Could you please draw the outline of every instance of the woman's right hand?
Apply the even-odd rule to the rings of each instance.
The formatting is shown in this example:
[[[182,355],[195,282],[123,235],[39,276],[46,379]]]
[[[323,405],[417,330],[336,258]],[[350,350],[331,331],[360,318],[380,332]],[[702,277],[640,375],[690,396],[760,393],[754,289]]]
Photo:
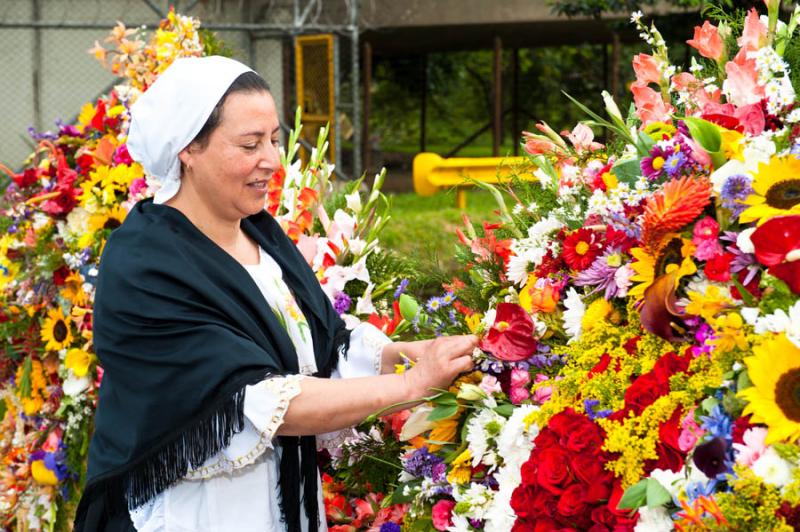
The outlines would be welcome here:
[[[472,353],[479,343],[476,335],[461,335],[459,336],[440,337],[432,341],[425,356],[420,357],[415,365],[404,374],[413,397],[420,398],[430,394],[432,388],[446,388],[453,382],[458,375],[471,370],[473,366]]]

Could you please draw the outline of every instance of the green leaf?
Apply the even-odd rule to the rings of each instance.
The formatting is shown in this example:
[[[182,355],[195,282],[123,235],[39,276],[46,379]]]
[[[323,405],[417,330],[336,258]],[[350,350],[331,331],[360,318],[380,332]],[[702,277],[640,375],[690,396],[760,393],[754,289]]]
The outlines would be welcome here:
[[[625,490],[625,491],[616,507],[619,509],[629,509],[634,510],[646,504],[647,500],[647,493],[648,479],[644,479]]]
[[[612,167],[612,171],[619,181],[632,185],[635,183],[642,174],[639,158],[631,160],[619,161]]]
[[[693,117],[684,117],[683,120],[686,124],[692,137],[711,157],[714,168],[718,168],[724,164],[727,160],[721,150],[722,146],[722,138],[718,126],[701,118]]]
[[[0,401],[0,420],[3,420],[7,411],[7,406],[5,401]]]
[[[412,321],[416,318],[419,313],[419,305],[415,299],[405,293],[400,296],[399,301],[399,306],[402,317],[408,321]]]
[[[18,384],[19,395],[23,398],[30,398],[32,390],[31,387],[31,382],[32,360],[30,356],[25,359],[25,360],[21,377]]]
[[[391,493],[391,500],[392,504],[402,504],[411,502],[415,497],[419,490],[421,485],[421,481],[411,481],[413,482],[399,484],[395,490]]]
[[[448,418],[454,416],[458,411],[458,405],[444,405],[435,407],[428,416],[428,421],[436,421]]]
[[[431,399],[431,402],[438,406],[449,406],[458,405],[457,396],[450,392],[445,392],[438,395]]]
[[[737,390],[740,391],[750,387],[753,385],[751,379],[750,381],[749,375],[747,371],[743,371],[739,373],[737,380]]]
[[[670,494],[661,484],[658,480],[651,478],[647,479],[646,496],[647,504],[648,508],[653,508],[665,505],[672,501],[672,498]]]
[[[700,403],[705,412],[709,413],[717,406],[719,402],[716,398],[712,397],[708,397]]]
[[[515,409],[514,405],[508,403],[504,403],[494,408],[494,411],[504,417],[509,418],[513,413]]]

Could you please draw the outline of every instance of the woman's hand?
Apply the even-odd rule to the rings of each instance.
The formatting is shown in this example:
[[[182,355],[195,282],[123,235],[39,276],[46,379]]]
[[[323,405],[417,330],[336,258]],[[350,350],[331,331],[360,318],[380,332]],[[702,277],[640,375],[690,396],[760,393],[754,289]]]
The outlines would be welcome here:
[[[436,339],[417,342],[411,342],[405,345],[412,347],[411,354],[405,353],[411,358],[416,354],[416,363],[405,375],[413,397],[422,397],[431,393],[431,388],[447,388],[459,374],[471,370],[473,366],[472,353],[479,341],[476,335],[463,335],[459,336],[441,337]]]

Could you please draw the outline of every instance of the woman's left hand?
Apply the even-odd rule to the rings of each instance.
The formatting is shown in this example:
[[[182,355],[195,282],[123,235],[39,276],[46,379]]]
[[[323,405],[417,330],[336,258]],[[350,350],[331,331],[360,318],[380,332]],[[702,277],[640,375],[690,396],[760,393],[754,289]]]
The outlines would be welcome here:
[[[394,373],[396,364],[404,364],[408,360],[414,363],[418,362],[422,358],[430,351],[434,339],[429,339],[410,342],[394,342],[385,346],[382,353],[382,373]]]

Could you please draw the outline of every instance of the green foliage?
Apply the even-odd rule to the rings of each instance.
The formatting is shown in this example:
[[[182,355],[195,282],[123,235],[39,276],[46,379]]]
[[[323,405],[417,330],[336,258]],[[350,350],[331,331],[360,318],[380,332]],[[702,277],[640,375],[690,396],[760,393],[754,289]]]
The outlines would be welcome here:
[[[339,461],[340,465],[335,472],[335,480],[343,483],[348,491],[348,497],[363,497],[369,492],[386,493],[392,489],[390,482],[396,478],[398,473],[402,468],[399,458],[403,452],[402,445],[395,437],[387,435],[383,438],[374,438],[368,427],[361,426],[363,437],[342,447],[342,456]],[[378,422],[375,428],[386,430],[382,422]]]
[[[233,57],[234,53],[233,49],[214,32],[205,28],[198,29],[198,32],[204,49],[203,56],[218,55],[229,57]]]
[[[600,18],[604,15],[612,14],[627,13],[639,10],[647,6],[653,6],[661,2],[658,0],[548,0],[548,4],[554,13],[570,17],[577,16],[587,16],[595,18]],[[699,0],[670,0],[669,3],[675,6],[686,8],[696,7],[700,4]]]

